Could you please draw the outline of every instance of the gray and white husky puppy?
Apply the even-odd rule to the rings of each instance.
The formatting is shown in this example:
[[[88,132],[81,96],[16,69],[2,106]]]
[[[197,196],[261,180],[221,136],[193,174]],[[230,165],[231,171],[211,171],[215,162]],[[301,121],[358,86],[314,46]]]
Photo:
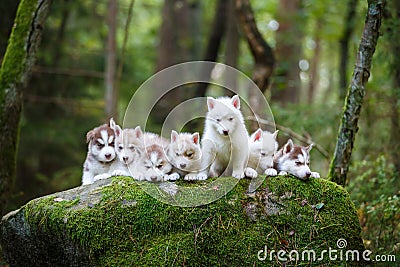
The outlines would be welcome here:
[[[278,149],[278,143],[276,139],[278,132],[278,130],[273,133],[266,131],[262,131],[262,129],[258,129],[258,130],[251,134],[249,138],[249,155],[248,166],[257,171],[258,174],[265,174],[271,176],[277,176],[277,171],[273,167],[273,160],[274,156]]]

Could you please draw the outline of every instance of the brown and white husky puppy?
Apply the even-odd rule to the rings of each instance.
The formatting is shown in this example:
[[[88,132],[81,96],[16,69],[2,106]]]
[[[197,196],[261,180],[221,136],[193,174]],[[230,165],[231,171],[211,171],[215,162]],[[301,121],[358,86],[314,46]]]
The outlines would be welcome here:
[[[277,176],[277,171],[273,167],[273,159],[275,154],[278,149],[278,144],[276,140],[278,130],[273,133],[259,129],[251,134],[249,138],[249,154],[248,167],[249,167],[257,171],[258,174],[265,174],[271,176]]]
[[[169,177],[172,179],[178,178],[184,176],[185,180],[193,180],[197,178],[197,173],[200,169],[201,161],[201,156],[200,137],[198,132],[192,134],[190,133],[178,133],[172,129],[171,134],[171,140],[167,152],[168,159],[173,166],[173,174]]]
[[[115,160],[116,154],[114,149],[115,135],[113,129],[111,129],[109,125],[104,124],[91,130],[87,133],[86,137],[88,145],[88,150],[86,159],[84,163],[83,168],[82,185],[90,184],[93,183],[95,176],[101,174],[108,173],[112,164]]]
[[[302,179],[315,178],[320,178],[320,174],[317,172],[312,172],[310,169],[310,151],[314,145],[311,144],[305,147],[296,145],[295,146],[290,138],[285,145],[277,152],[274,158],[274,167],[277,171],[279,175],[287,175],[288,173]]]

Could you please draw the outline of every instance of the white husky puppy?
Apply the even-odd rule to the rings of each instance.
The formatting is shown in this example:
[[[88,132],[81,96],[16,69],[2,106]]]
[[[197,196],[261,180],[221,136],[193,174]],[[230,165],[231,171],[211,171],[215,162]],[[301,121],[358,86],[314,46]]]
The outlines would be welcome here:
[[[278,130],[273,133],[259,129],[249,136],[249,157],[248,166],[256,170],[258,174],[265,174],[271,176],[277,176],[277,171],[273,167],[273,159],[274,155],[278,149],[278,144],[276,140]]]
[[[201,171],[197,176],[197,180],[205,180],[208,176],[212,177],[216,177],[224,173],[224,175],[230,175],[237,178],[243,178],[245,175],[245,168],[247,164],[248,156],[248,133],[245,126],[243,117],[240,108],[240,98],[236,95],[231,98],[227,97],[221,97],[216,99],[212,97],[207,98],[208,113],[206,114],[205,127],[202,139],[202,148]],[[255,177],[257,174],[254,170],[250,173],[246,172],[247,176]]]
[[[174,171],[173,175],[177,176],[176,178],[183,176],[185,177],[185,180],[192,180],[196,179],[197,173],[200,169],[201,157],[201,153],[200,140],[199,133],[178,133],[172,129],[171,136],[171,140],[167,152],[168,159],[173,166],[174,167]]]
[[[139,180],[146,180],[152,182],[160,182],[164,181],[173,180],[173,178],[169,175],[172,171],[172,165],[168,162],[165,151],[169,145],[168,141],[161,137],[155,134],[151,133],[146,133],[142,136],[143,140],[143,144],[141,156],[138,161],[135,170],[135,174]]]
[[[313,145],[311,144],[305,147],[296,145],[295,146],[290,138],[285,145],[277,152],[274,158],[274,167],[278,172],[279,175],[286,175],[289,173],[299,178],[303,179],[307,179],[310,177],[315,178],[319,178],[320,176],[318,172],[312,172],[309,167],[310,163],[310,157],[309,153]]]
[[[104,124],[89,131],[86,136],[88,145],[88,150],[86,159],[84,163],[83,168],[82,185],[90,184],[94,182],[94,177],[109,172],[111,166],[115,160],[116,154],[114,148],[115,135],[113,131],[108,124]]]

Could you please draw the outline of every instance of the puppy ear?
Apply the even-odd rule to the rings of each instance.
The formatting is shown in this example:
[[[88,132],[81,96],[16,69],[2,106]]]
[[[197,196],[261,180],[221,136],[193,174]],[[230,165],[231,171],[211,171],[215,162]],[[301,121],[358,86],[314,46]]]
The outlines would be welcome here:
[[[198,145],[199,143],[200,137],[198,132],[196,132],[192,134],[192,140],[194,144]]]
[[[290,138],[284,146],[283,150],[284,154],[286,154],[292,151],[293,149],[293,142]]]
[[[272,135],[275,140],[276,140],[279,130],[276,130]]]
[[[110,118],[109,125],[110,128],[114,129],[116,124],[113,118]]]
[[[207,97],[207,102],[208,110],[211,111],[215,106],[215,99],[212,97]]]
[[[314,144],[311,143],[309,146],[303,148],[309,153],[310,152],[314,145]]]
[[[251,141],[255,142],[258,141],[262,141],[262,138],[263,132],[261,128],[259,128],[254,134],[253,140]]]
[[[172,130],[171,133],[171,143],[173,143],[177,141],[178,137],[178,133],[174,130]]]
[[[140,126],[137,126],[134,130],[135,136],[136,138],[141,139],[142,139],[143,135],[143,133]]]
[[[111,117],[109,124],[110,127],[114,132],[117,137],[119,137],[122,131],[121,127],[115,123],[114,119],[112,118]]]
[[[88,143],[92,140],[93,140],[95,136],[95,132],[96,131],[92,130],[88,132],[86,136],[86,143]]]
[[[240,109],[240,99],[238,95],[234,95],[231,99],[231,102],[233,106],[237,109]]]

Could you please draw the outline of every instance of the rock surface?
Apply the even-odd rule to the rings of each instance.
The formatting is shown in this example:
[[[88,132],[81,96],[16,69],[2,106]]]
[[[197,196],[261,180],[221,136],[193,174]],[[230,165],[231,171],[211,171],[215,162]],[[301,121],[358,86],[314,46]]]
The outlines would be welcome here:
[[[285,265],[285,260],[277,258],[278,250],[286,251],[286,264],[291,265],[314,262],[318,265],[325,264],[334,266],[341,265],[339,251],[353,250],[364,251],[356,210],[347,193],[343,188],[323,179],[299,180],[292,177],[271,177],[261,182],[258,187],[245,178],[237,182],[233,177],[194,183],[177,182],[178,187],[170,183],[162,185],[136,182],[129,177],[115,177],[84,186],[32,200],[21,208],[4,216],[1,223],[1,244],[5,260],[12,266],[261,266]],[[221,194],[218,200],[209,204],[195,207],[180,207],[160,202],[145,192],[156,192],[162,197],[189,201],[211,194]],[[336,260],[325,255],[320,260],[321,252],[330,248],[338,251]],[[298,260],[290,261],[289,252],[295,250],[299,252]],[[313,249],[317,256],[302,256],[302,251]],[[223,192],[226,184],[236,184],[227,194]],[[202,196],[193,193],[189,188],[202,189]],[[362,265],[362,261],[350,261],[347,265]],[[338,240],[345,240],[346,244],[339,247]]]

